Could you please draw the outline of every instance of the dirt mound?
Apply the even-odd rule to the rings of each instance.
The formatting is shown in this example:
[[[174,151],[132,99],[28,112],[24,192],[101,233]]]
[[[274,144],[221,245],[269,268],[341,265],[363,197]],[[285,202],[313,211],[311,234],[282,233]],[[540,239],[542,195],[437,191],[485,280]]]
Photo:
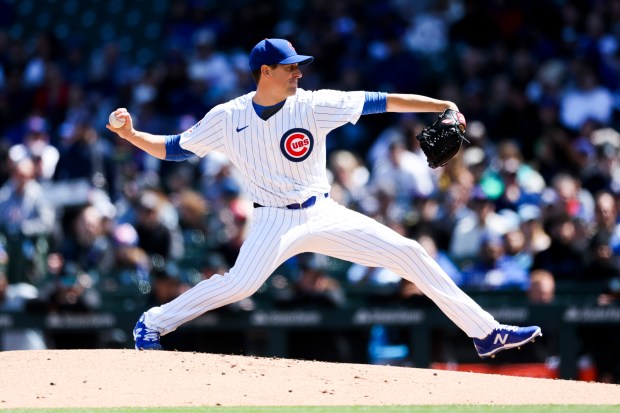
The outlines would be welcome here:
[[[226,406],[366,405],[463,404],[620,404],[620,386],[616,385],[559,380],[540,379],[398,367],[317,362],[244,356],[178,352],[139,352],[132,350],[54,350],[50,351],[14,351],[0,352],[0,408],[167,406],[228,405]]]

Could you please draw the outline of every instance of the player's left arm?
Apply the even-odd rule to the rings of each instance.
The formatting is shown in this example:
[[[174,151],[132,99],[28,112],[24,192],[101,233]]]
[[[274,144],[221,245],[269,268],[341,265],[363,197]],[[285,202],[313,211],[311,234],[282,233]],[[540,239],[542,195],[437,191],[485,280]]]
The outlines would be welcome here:
[[[442,112],[446,109],[452,109],[458,112],[459,111],[457,105],[451,101],[435,99],[427,96],[412,94],[399,94],[389,93],[387,95],[386,112],[393,112],[405,113],[412,112]]]

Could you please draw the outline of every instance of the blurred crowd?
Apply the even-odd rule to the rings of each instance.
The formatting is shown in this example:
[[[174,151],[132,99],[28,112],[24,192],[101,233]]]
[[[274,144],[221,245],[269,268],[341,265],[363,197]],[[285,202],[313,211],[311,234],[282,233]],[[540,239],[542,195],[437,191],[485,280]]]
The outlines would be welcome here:
[[[614,305],[620,293],[620,0],[581,0],[522,2],[500,1],[311,0],[290,2],[171,0],[157,25],[161,34],[151,60],[141,61],[112,40],[98,43],[79,31],[62,36],[52,28],[19,33],[9,30],[19,18],[18,1],[0,0],[0,256],[3,270],[0,280],[0,310],[88,311],[103,307],[110,293],[123,291],[147,298],[149,305],[165,303],[201,280],[231,268],[252,218],[252,205],[232,164],[217,153],[179,163],[158,161],[106,131],[107,115],[117,107],[128,107],[139,130],[172,135],[190,128],[213,106],[255,88],[247,67],[248,51],[263,37],[283,37],[291,40],[299,52],[315,56],[315,63],[304,68],[300,87],[416,93],[454,101],[468,119],[467,140],[459,154],[445,168],[429,169],[415,137],[435,114],[373,115],[332,132],[328,144],[328,162],[333,198],[421,242],[461,288],[472,290],[518,290],[534,304],[553,303],[557,285],[596,290],[594,305]],[[270,282],[281,300],[317,300],[326,305],[343,306],[356,288],[384,289],[402,298],[419,295],[417,289],[385,270],[321,263],[321,256],[293,258]],[[248,310],[257,305],[250,300],[238,305]]]

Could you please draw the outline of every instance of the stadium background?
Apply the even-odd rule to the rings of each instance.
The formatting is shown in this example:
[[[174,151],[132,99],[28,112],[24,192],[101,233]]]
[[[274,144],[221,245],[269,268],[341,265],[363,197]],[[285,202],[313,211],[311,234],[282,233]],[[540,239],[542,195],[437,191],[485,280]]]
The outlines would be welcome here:
[[[428,234],[462,277],[463,286],[483,305],[526,309],[532,320],[555,326],[536,349],[482,364],[478,368],[518,361],[546,367],[557,365],[563,323],[594,318],[594,327],[576,328],[573,351],[591,379],[618,382],[620,363],[613,356],[618,343],[616,225],[618,210],[613,206],[613,225],[602,230],[594,197],[604,189],[616,200],[619,193],[619,64],[620,1],[475,2],[337,1],[264,2],[252,1],[64,1],[0,0],[0,117],[2,197],[9,199],[17,165],[31,159],[41,193],[36,210],[18,210],[8,201],[1,203],[3,259],[11,294],[4,294],[1,310],[12,315],[3,332],[4,350],[17,343],[54,348],[93,348],[132,345],[127,327],[144,308],[167,300],[206,276],[231,265],[252,215],[233,168],[217,156],[178,164],[159,162],[116,140],[104,127],[111,109],[128,106],[139,128],[154,133],[180,133],[197,121],[214,105],[254,88],[247,70],[247,52],[263,37],[287,37],[303,53],[315,56],[316,62],[304,70],[303,89],[327,88],[427,94],[455,101],[468,118],[470,142],[451,166],[430,176],[421,169],[384,165],[390,154],[412,160],[417,148],[411,138],[428,117],[385,115],[363,118],[359,125],[340,128],[330,136],[330,168],[334,181],[334,197],[412,236]],[[408,286],[379,277],[371,284],[362,268],[353,273],[348,264],[318,257],[301,257],[284,264],[255,297],[220,311],[232,331],[222,322],[211,332],[208,321],[169,338],[169,348],[240,353],[263,352],[264,331],[246,332],[244,320],[272,314],[272,323],[285,323],[278,314],[303,327],[307,313],[291,313],[291,309],[310,308],[335,314],[375,314],[373,309],[402,308],[432,312],[431,305]],[[544,236],[551,239],[557,211],[567,214],[578,235],[542,265],[556,281],[552,301],[532,301],[530,279],[535,249],[523,251],[529,277],[513,284],[478,279],[471,270],[481,253],[482,240],[497,246],[498,238],[486,233],[475,251],[462,255],[452,243],[457,222],[446,213],[459,194],[464,207],[480,201],[502,214],[505,230],[536,220]],[[414,315],[398,313],[347,330],[347,315],[327,329],[301,328],[282,338],[292,357],[411,365],[420,349],[411,344],[417,333]],[[439,321],[440,327],[425,332],[431,341],[430,361],[449,364],[473,362],[471,342]],[[52,328],[68,314],[98,314],[107,310],[121,313],[117,327],[76,331]],[[604,263],[593,259],[597,248],[607,246],[611,255]],[[92,325],[107,325],[105,316]]]

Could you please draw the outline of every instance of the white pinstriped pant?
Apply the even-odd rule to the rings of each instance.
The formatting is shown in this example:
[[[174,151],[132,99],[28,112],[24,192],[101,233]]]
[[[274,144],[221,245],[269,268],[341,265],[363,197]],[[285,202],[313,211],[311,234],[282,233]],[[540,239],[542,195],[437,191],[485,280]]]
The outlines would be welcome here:
[[[228,273],[215,275],[201,282],[172,301],[159,307],[152,308],[146,313],[145,322],[147,326],[157,330],[163,335],[173,331],[181,325],[207,312],[250,296],[257,291],[272,273],[288,258],[303,252],[314,252],[371,267],[384,267],[412,282],[428,297],[460,328],[471,338],[484,338],[498,325],[497,321],[454,284],[450,278],[417,242],[402,236],[391,229],[364,215],[341,206],[331,199],[320,197],[315,205],[305,210],[292,210],[281,208],[263,207],[255,209],[251,230],[241,249],[235,264]]]

